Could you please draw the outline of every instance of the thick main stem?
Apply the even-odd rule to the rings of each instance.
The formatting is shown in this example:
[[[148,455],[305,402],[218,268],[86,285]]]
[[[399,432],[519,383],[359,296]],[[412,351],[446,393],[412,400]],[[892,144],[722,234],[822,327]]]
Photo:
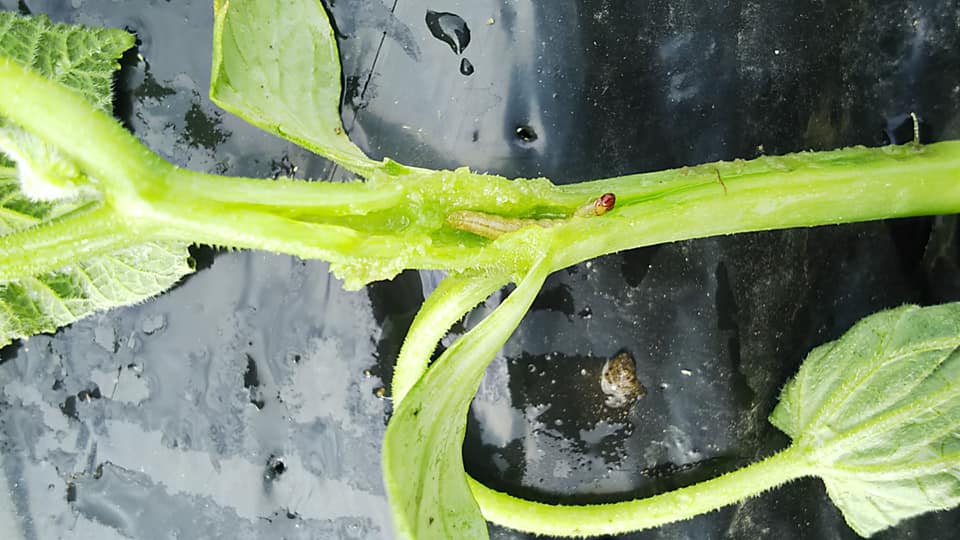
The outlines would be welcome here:
[[[786,450],[743,468],[697,484],[647,498],[617,503],[581,506],[553,505],[523,500],[495,491],[469,478],[469,484],[485,518],[498,524],[522,531],[537,534],[572,537],[617,534],[651,528],[686,519],[724,507],[801,477],[813,475],[799,447],[791,446]]]
[[[532,238],[542,246],[553,245],[558,253],[555,270],[612,252],[673,241],[742,232],[857,222],[886,218],[960,212],[960,140],[918,147],[852,148],[829,152],[789,155],[742,162],[724,162],[555,188],[547,199],[568,191],[598,194],[609,190],[618,196],[617,208],[603,217],[577,220],[548,229],[535,228],[526,238]],[[510,235],[482,243],[462,241],[469,233],[451,233],[442,216],[458,210],[456,194],[465,189],[464,199],[494,187],[495,181],[477,175],[472,184],[445,190],[443,171],[419,178],[413,199],[421,200],[419,209],[403,208],[397,212],[423,212],[414,228],[394,229],[383,215],[372,220],[358,235],[363,238],[377,238],[384,249],[363,254],[371,260],[382,258],[407,268],[462,270],[481,267],[521,273],[529,262]],[[295,227],[276,228],[267,239],[253,230],[261,226],[256,219],[223,220],[225,241],[231,234],[252,239],[245,247],[274,249],[308,257],[317,253],[299,253],[295,247],[304,243],[302,232]],[[473,209],[495,213],[511,209],[497,207],[494,197]],[[442,213],[431,200],[445,197],[455,202]],[[346,260],[355,254],[336,248],[328,254]],[[425,248],[406,251],[402,262],[396,256],[414,241]],[[325,220],[326,225],[338,223],[336,217]],[[370,232],[383,229],[378,237]],[[488,190],[498,194],[500,187]]]
[[[558,187],[543,179],[514,181],[460,171],[428,171],[397,168],[387,182],[340,184],[255,181],[248,179],[226,179],[177,169],[148,150],[110,117],[91,108],[81,97],[8,60],[0,59],[0,84],[11,91],[0,92],[0,114],[59,149],[97,181],[92,186],[103,191],[104,201],[142,232],[150,228],[169,238],[276,251],[353,266],[351,284],[390,278],[404,268],[461,270],[483,268],[506,274],[523,275],[540,251],[557,251],[554,270],[611,252],[655,244],[721,234],[864,221],[882,218],[960,213],[960,141],[873,149],[857,148],[717,163]],[[446,218],[457,211],[470,210],[513,218],[544,217],[537,213],[568,212],[607,191],[616,194],[618,207],[600,218],[577,219],[544,230],[534,225],[489,241],[449,226]],[[0,276],[13,280],[26,266],[0,259]],[[42,225],[17,237],[26,244],[45,234]],[[31,267],[53,269],[59,258],[43,261],[36,252]]]
[[[647,187],[655,177],[664,182],[664,190],[674,182],[663,177],[667,171],[596,182],[596,190],[608,189],[618,195],[618,209],[600,219],[583,221],[579,231],[557,229],[558,241],[565,245],[558,262],[560,268],[607,253],[672,241],[744,232],[858,222],[889,218],[960,213],[960,140],[919,146],[912,145],[878,148],[851,148],[828,152],[795,154],[742,162],[707,164],[687,170],[671,170],[676,183],[689,183],[690,175],[712,180],[658,197]],[[644,186],[644,192],[631,201],[631,182]],[[612,188],[618,183],[623,184],[620,190]]]
[[[554,188],[541,194],[544,203],[563,194],[615,192],[618,206],[604,217],[581,219],[547,229],[534,228],[532,236],[542,247],[550,243],[559,253],[554,270],[612,252],[672,241],[752,231],[856,222],[887,218],[960,212],[960,140],[921,146],[845,149],[836,151],[761,158],[753,161],[723,162]],[[355,229],[360,238],[376,238],[383,250],[364,253],[371,260],[383,258],[407,268],[461,270],[482,267],[522,273],[529,262],[509,235],[482,243],[462,241],[469,233],[452,233],[442,217],[459,209],[456,202],[461,191],[464,200],[475,198],[475,193],[491,191],[491,200],[474,200],[472,209],[494,213],[510,213],[511,207],[496,207],[496,194],[502,190],[495,180],[476,175],[471,184],[446,188],[444,172],[435,172],[408,183],[411,198],[422,201],[418,208],[398,208],[396,212],[421,213],[414,228],[395,229],[384,215],[370,219],[364,231]],[[222,242],[227,244],[233,230],[237,237],[251,239],[244,247],[275,249],[303,256],[317,256],[316,252],[300,253],[295,247],[304,243],[303,233],[296,227],[276,228],[267,239],[255,231],[261,224],[255,219],[223,220]],[[327,254],[345,260],[356,254],[346,247]],[[400,262],[396,256],[412,243],[423,242],[424,249],[408,250]],[[437,212],[436,202],[445,199],[446,212]],[[335,216],[323,221],[328,225],[339,223]],[[325,242],[316,236],[306,243]]]
[[[273,181],[257,178],[227,177],[182,169],[178,169],[170,175],[174,180],[178,197],[190,197],[197,200],[204,199],[214,204],[235,205],[266,209],[277,215],[294,215],[298,213],[317,212],[328,216],[361,215],[387,209],[402,203],[404,194],[401,186],[395,183],[381,182],[377,183],[361,182],[312,182],[282,178]]]

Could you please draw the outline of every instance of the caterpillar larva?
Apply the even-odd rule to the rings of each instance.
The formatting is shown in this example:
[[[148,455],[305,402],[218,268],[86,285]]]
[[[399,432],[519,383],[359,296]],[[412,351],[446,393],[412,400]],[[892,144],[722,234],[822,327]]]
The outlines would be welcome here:
[[[567,222],[569,218],[565,219],[510,218],[482,212],[470,211],[456,211],[447,216],[446,221],[451,227],[491,239],[495,239],[508,232],[513,232],[532,225],[536,225],[544,228],[558,225]],[[587,218],[603,215],[614,207],[617,197],[612,193],[606,193],[596,199],[578,208],[573,212],[573,216]]]

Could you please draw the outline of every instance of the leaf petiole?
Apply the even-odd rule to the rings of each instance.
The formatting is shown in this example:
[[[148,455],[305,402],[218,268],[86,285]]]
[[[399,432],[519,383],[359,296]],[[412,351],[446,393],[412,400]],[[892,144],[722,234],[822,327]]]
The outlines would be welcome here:
[[[756,463],[709,480],[650,497],[623,502],[582,506],[564,505],[553,505],[519,499],[491,489],[471,478],[468,482],[485,518],[501,525],[522,531],[545,535],[570,536],[586,536],[619,534],[651,528],[686,519],[724,507],[801,477],[812,475],[814,471],[807,462],[802,448],[793,445],[784,450]]]
[[[396,362],[392,384],[392,395],[395,406],[399,406],[409,391],[422,375],[439,342],[447,332],[449,328],[474,307],[510,280],[507,276],[487,272],[467,271],[461,274],[450,275],[441,281],[439,285],[426,299],[410,327]]]
[[[0,236],[0,283],[11,280],[56,270],[94,256],[104,255],[143,242],[143,237],[151,234],[149,230],[134,228],[122,217],[106,206],[101,206],[86,211],[80,210],[37,226]]]

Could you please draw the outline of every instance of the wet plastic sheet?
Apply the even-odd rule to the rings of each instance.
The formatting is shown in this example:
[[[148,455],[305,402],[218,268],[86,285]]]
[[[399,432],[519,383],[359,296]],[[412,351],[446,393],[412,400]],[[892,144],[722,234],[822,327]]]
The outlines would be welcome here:
[[[918,113],[926,141],[960,137],[960,35],[958,2],[582,2],[339,0],[327,3],[336,19],[345,74],[344,119],[352,138],[372,155],[435,168],[462,165],[512,176],[544,176],[567,182],[759,154],[909,140],[908,112]],[[379,448],[389,405],[376,392],[388,384],[393,357],[431,277],[408,273],[359,293],[344,293],[322,264],[261,253],[197,251],[201,271],[157,300],[82,321],[51,336],[38,336],[3,351],[0,373],[0,528],[3,538],[391,538],[379,469]],[[906,302],[934,303],[960,299],[956,217],[740,235],[680,243],[609,256],[555,274],[483,383],[470,420],[464,456],[471,472],[492,486],[546,501],[604,501],[659,492],[733,469],[783,447],[787,439],[765,422],[779,390],[811,347],[837,337],[858,318]],[[256,131],[208,102],[211,8],[207,1],[0,1],[0,7],[48,13],[56,20],[123,26],[138,32],[139,48],[125,58],[117,105],[124,122],[147,144],[179,165],[232,174],[338,178],[343,174],[302,150]],[[626,538],[855,538],[816,481],[809,479],[700,518]],[[604,362],[623,350],[633,355],[646,395],[630,408],[608,408],[600,383]],[[960,516],[954,511],[917,518],[880,537],[954,538]],[[493,527],[493,538],[527,538]]]

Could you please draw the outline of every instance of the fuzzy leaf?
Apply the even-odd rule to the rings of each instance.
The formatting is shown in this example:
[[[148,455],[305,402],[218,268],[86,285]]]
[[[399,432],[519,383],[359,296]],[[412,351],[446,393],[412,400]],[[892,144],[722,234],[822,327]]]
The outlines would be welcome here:
[[[5,56],[31,68],[49,78],[82,93],[87,100],[101,110],[110,111],[112,101],[112,75],[119,67],[118,60],[122,54],[134,44],[134,37],[124,30],[52,23],[46,15],[22,16],[12,12],[0,12],[0,56]]]
[[[865,537],[917,514],[960,506],[960,319],[960,302],[932,307],[905,306],[866,317],[841,338],[812,351],[796,376],[784,389],[780,403],[771,416],[771,422],[794,439],[794,445],[803,449],[817,475],[823,478],[831,499],[841,510],[849,526]]]
[[[53,330],[98,311],[139,302],[163,292],[192,270],[186,243],[181,242],[151,242],[105,256],[88,259],[74,266],[32,277],[0,283],[0,347],[14,340]],[[78,203],[61,201],[41,203],[30,201],[20,193],[11,169],[0,168],[0,235],[40,225],[44,221],[66,215],[78,208]]]
[[[25,196],[21,190],[16,169],[0,167],[0,237],[26,228],[35,226],[44,221],[56,218],[67,214],[84,205],[82,200],[35,201]]]
[[[151,242],[118,251],[109,255],[90,258],[54,271],[0,283],[0,347],[16,339],[54,330],[97,311],[142,301],[167,289],[192,270],[186,242]],[[112,78],[120,55],[133,44],[133,36],[122,30],[52,24],[46,16],[26,17],[9,12],[0,12],[0,56],[8,57],[78,92],[97,108],[110,111]],[[54,148],[9,122],[0,119],[0,147],[16,153],[19,169],[0,166],[0,237],[43,227],[55,220],[69,220],[70,214],[90,201],[73,188],[88,180],[76,164],[65,158]],[[25,250],[14,257],[30,258],[30,252]]]
[[[220,106],[259,127],[326,157],[356,172],[367,172],[380,168],[381,164],[370,159],[349,140],[342,127],[339,112],[341,88],[341,71],[337,46],[327,14],[320,0],[215,0],[215,13],[212,74],[210,97]]]
[[[109,111],[112,103],[112,75],[119,67],[118,58],[135,43],[133,36],[124,30],[52,23],[46,15],[24,16],[11,12],[0,12],[0,56],[7,57],[33,70],[82,94],[86,100],[101,110]],[[54,147],[42,143],[33,135],[0,118],[0,149],[15,160],[20,167],[22,188],[31,199],[51,200],[76,196],[82,194],[76,189],[87,184],[88,180],[71,161],[67,160]],[[1,165],[10,163],[0,157]]]
[[[55,330],[97,311],[139,302],[163,292],[192,270],[184,245],[179,242],[153,242],[119,251],[108,256],[96,257],[57,271],[29,278],[0,283],[0,346],[15,339]]]
[[[0,151],[12,158],[17,167],[20,191],[30,199],[36,201],[52,201],[95,197],[96,193],[87,176],[82,173],[74,162],[65,157],[54,147],[41,141],[38,137],[24,130],[10,121],[0,126]]]

